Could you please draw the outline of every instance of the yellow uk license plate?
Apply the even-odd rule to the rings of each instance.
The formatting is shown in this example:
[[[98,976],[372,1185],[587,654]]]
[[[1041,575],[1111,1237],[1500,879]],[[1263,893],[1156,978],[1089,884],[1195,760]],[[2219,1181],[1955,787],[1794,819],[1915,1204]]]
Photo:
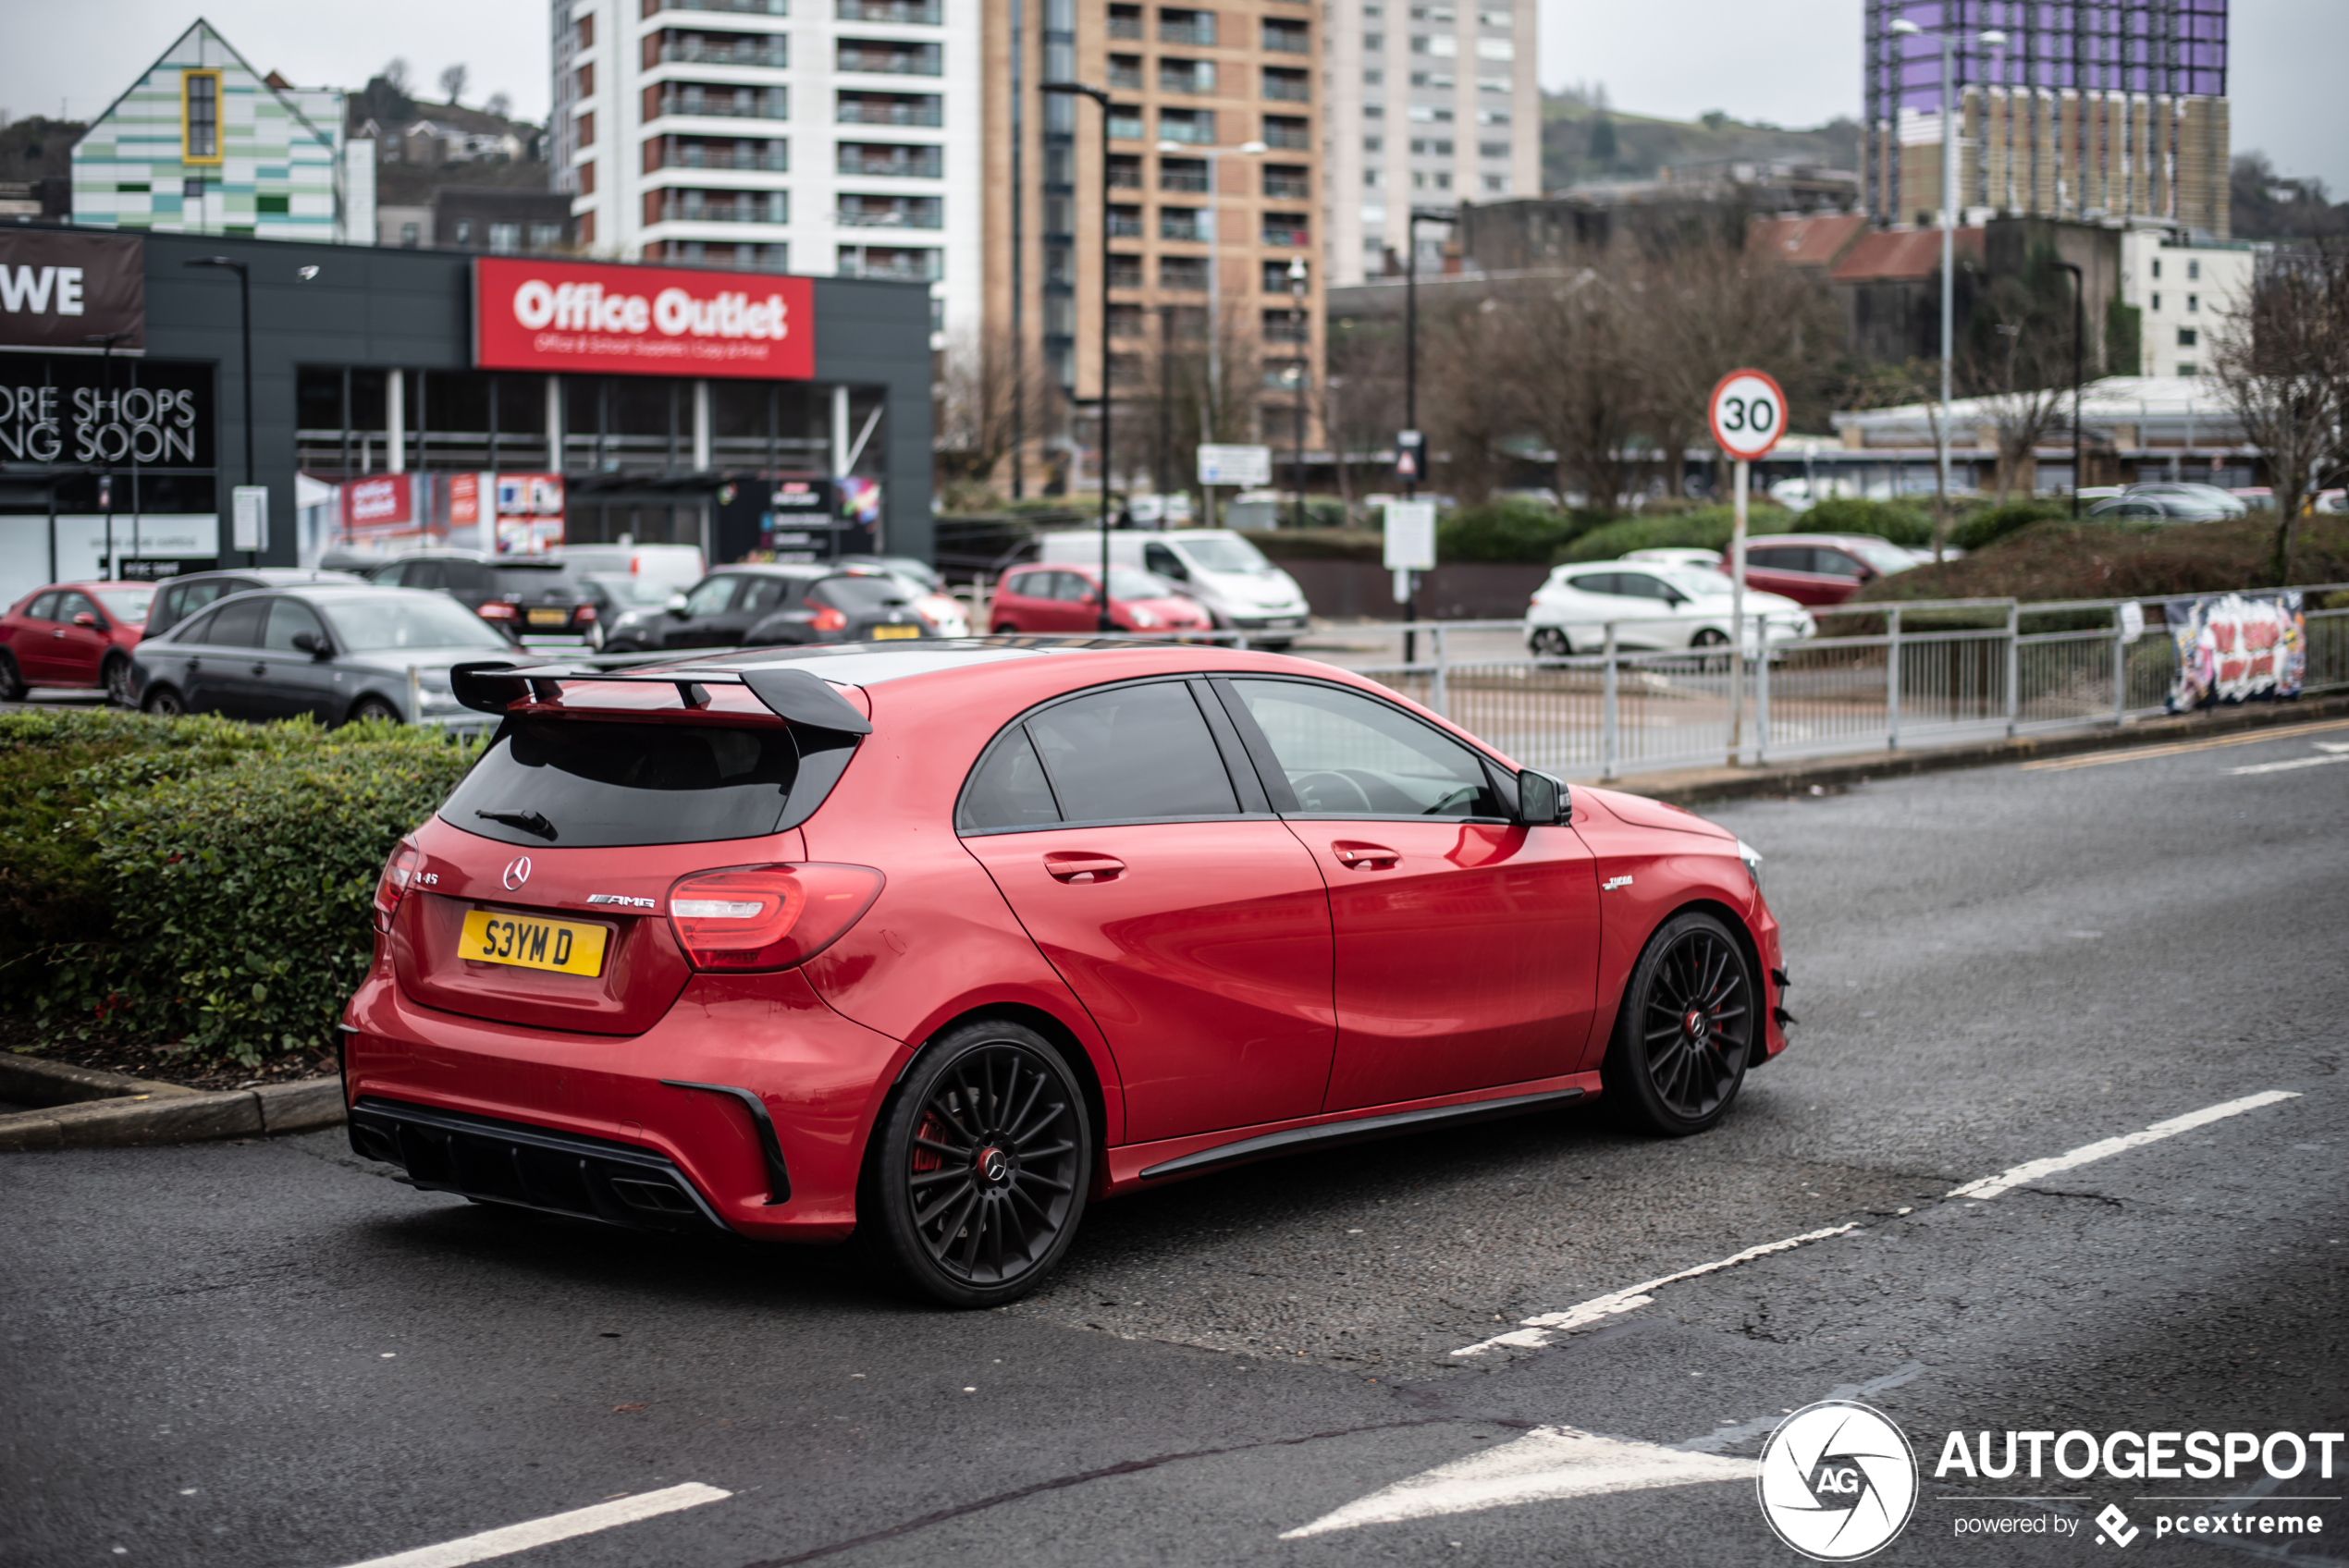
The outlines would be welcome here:
[[[534,627],[551,627],[560,628],[567,624],[570,611],[560,607],[534,607],[527,611],[528,624]]]
[[[609,933],[600,926],[476,910],[468,913],[462,925],[461,956],[467,960],[588,976],[599,975]]]
[[[880,625],[873,629],[872,635],[875,640],[887,640],[918,638],[920,634],[919,627],[906,625]]]

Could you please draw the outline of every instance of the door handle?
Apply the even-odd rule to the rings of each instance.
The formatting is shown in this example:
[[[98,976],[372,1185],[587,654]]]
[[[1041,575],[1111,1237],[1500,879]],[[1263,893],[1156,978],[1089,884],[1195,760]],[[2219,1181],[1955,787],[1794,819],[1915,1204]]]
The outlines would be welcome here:
[[[1332,845],[1332,852],[1339,864],[1351,869],[1386,869],[1394,867],[1400,860],[1399,852],[1386,847],[1364,842],[1342,841]]]
[[[197,674],[201,668],[201,660],[192,658],[188,661],[186,673],[191,676]]]
[[[265,663],[257,662],[250,667],[250,673],[257,678],[266,673],[267,667]]]
[[[1125,864],[1114,857],[1082,851],[1051,851],[1044,856],[1047,872],[1054,878],[1067,884],[1077,885],[1113,880],[1126,869]]]

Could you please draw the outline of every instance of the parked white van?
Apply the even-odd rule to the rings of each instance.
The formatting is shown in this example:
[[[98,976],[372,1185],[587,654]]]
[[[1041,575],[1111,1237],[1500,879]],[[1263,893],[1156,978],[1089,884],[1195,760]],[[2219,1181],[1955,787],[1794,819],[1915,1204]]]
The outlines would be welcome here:
[[[1218,628],[1256,633],[1302,631],[1308,625],[1308,606],[1298,584],[1236,531],[1201,529],[1162,532],[1114,530],[1109,534],[1112,564],[1138,568],[1166,579],[1209,611]],[[1041,561],[1099,565],[1101,537],[1099,532],[1050,533],[1041,538]],[[1250,638],[1251,645],[1277,652],[1288,647],[1288,637]]]

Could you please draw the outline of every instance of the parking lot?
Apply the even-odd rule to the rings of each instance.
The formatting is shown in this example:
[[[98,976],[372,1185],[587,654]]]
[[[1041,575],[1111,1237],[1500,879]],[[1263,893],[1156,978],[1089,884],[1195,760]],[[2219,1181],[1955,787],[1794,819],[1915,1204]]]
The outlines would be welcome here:
[[[1796,1041],[1711,1135],[1666,1143],[1618,1133],[1596,1107],[1254,1165],[1100,1207],[1047,1288],[1008,1310],[953,1315],[883,1294],[840,1253],[707,1245],[510,1214],[404,1188],[328,1133],[252,1143],[13,1156],[0,1249],[9,1407],[0,1420],[0,1562],[305,1565],[478,1562],[476,1536],[609,1504],[607,1513],[522,1537],[527,1563],[1463,1562],[1789,1562],[1757,1512],[1748,1461],[1781,1414],[1830,1395],[1861,1396],[1903,1424],[1925,1470],[1914,1516],[1883,1562],[2062,1561],[2095,1549],[2108,1502],[2136,1519],[2134,1550],[2169,1561],[2349,1559],[2340,1472],[2277,1483],[1935,1480],[1941,1438],[1951,1429],[2338,1431],[2343,1423],[2343,1111],[2338,1096],[2349,873],[2336,754],[2288,731],[2253,742],[1946,775],[1712,812],[1761,850],[1788,941]],[[2156,1537],[2149,1491],[2211,1495],[2205,1513],[2289,1507],[2324,1521],[2314,1538]],[[1628,1445],[1645,1480],[1593,1494],[1587,1450],[1563,1429]],[[1954,1189],[2073,1150],[2086,1160],[1953,1197]],[[1962,1517],[2048,1521],[1991,1540],[1959,1534]],[[2097,1154],[2094,1146],[2217,1107],[2228,1113]]]

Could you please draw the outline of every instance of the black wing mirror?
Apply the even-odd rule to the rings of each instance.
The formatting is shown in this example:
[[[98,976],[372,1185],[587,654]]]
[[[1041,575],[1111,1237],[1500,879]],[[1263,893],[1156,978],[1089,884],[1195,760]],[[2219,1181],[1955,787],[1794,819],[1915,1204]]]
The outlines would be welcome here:
[[[290,640],[294,648],[308,654],[315,659],[330,658],[334,651],[331,643],[319,633],[307,631],[294,632]]]
[[[1523,769],[1518,775],[1519,808],[1517,822],[1523,826],[1561,825],[1570,821],[1571,808],[1570,796],[1565,785],[1552,776],[1531,769]]]

